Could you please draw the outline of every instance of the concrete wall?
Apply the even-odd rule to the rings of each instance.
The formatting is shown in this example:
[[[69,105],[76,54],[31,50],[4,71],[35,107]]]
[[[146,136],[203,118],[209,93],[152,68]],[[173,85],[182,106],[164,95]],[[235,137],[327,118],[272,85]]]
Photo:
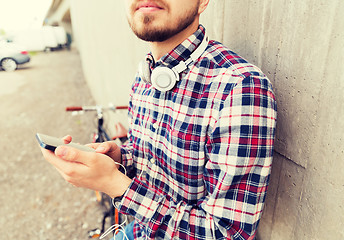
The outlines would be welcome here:
[[[71,0],[71,13],[73,28],[73,36],[81,56],[84,72],[92,93],[96,101],[100,105],[108,105],[108,103],[112,103],[116,105],[127,105],[128,97],[133,79],[139,62],[144,56],[148,49],[146,44],[138,40],[131,32],[126,20],[124,8],[124,1],[102,0],[100,5],[99,1],[85,0]],[[111,121],[120,121],[127,127],[127,115],[122,111],[114,115],[110,114]]]
[[[209,36],[223,42],[232,49],[257,65],[266,73],[273,83],[278,101],[278,121],[274,160],[270,187],[262,220],[260,225],[258,237],[262,240],[344,239],[344,176],[343,172],[344,166],[344,77],[343,73],[344,49],[344,0],[305,0],[299,1],[283,0],[212,0],[202,19],[202,23],[206,26]],[[72,0],[72,17],[75,35],[81,55],[85,73],[96,101],[102,104],[109,102],[125,104],[137,64],[142,58],[147,50],[147,46],[135,38],[130,31],[125,18],[123,1],[103,0],[100,5],[99,1],[86,0]]]

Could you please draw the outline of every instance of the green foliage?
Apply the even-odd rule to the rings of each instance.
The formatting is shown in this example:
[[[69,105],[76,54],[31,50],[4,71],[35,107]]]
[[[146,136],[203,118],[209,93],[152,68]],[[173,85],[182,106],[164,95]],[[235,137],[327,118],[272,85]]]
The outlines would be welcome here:
[[[29,55],[32,56],[34,56],[38,54],[38,52],[36,51],[29,51]]]

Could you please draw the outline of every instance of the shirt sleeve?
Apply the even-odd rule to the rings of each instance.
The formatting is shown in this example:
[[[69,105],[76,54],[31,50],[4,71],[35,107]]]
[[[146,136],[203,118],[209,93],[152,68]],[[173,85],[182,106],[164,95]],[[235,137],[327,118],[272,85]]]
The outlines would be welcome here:
[[[121,146],[122,164],[126,167],[128,167],[132,165],[133,163],[133,157],[132,159],[133,154],[132,135],[131,137],[132,127],[131,129],[132,119],[132,94],[129,96],[128,111],[129,126],[127,134],[128,140],[123,144]]]
[[[254,238],[262,211],[269,179],[272,160],[273,147],[276,118],[276,102],[269,82],[264,76],[248,76],[236,85],[228,96],[221,104],[219,114],[210,129],[205,151],[207,160],[204,170],[204,181],[207,187],[208,194],[202,198],[194,205],[189,205],[184,202],[177,202],[167,195],[163,195],[153,188],[149,186],[138,178],[134,178],[118,207],[122,213],[133,215],[137,222],[145,228],[145,233],[149,238],[168,239],[222,239],[245,240]]]

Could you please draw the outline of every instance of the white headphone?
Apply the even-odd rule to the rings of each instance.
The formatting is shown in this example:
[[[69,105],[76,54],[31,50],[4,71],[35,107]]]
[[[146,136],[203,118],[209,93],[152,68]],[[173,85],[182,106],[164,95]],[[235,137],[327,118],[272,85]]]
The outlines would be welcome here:
[[[143,81],[152,85],[156,89],[162,92],[165,92],[170,90],[175,86],[176,82],[180,80],[179,75],[182,72],[187,69],[189,65],[200,57],[206,49],[208,44],[208,39],[205,35],[201,43],[197,48],[190,56],[187,60],[181,62],[176,66],[172,68],[172,69],[166,66],[157,66],[151,73],[150,67],[150,63],[145,61],[140,62],[139,67],[139,75]]]

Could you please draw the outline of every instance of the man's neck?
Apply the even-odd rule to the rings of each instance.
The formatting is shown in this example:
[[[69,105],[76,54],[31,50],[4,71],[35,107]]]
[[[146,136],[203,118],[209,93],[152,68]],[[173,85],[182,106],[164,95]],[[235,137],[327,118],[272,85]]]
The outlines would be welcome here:
[[[199,25],[199,21],[197,18],[193,23],[181,32],[166,40],[162,42],[151,42],[149,43],[150,49],[155,60],[156,61],[160,59],[163,56],[168,53],[177,46],[190,36],[195,32],[197,31]]]

